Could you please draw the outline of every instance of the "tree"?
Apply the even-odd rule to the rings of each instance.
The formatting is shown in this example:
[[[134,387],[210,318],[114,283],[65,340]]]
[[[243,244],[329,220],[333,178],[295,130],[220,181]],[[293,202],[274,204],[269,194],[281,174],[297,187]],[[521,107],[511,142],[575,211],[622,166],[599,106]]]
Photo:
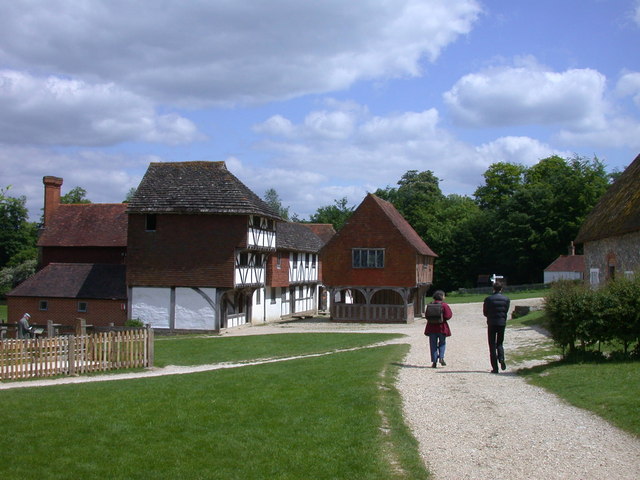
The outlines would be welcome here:
[[[524,176],[526,169],[524,166],[510,163],[499,162],[491,165],[483,175],[485,179],[485,184],[477,188],[474,195],[480,207],[484,209],[494,209],[498,208],[522,187]]]
[[[490,219],[487,232],[481,233],[477,240],[482,246],[484,260],[490,260],[491,271],[477,273],[500,273],[507,276],[511,283],[535,283],[541,281],[543,269],[562,253],[566,251],[568,245],[575,237],[584,219],[607,188],[609,177],[600,161],[596,158],[590,161],[579,157],[569,159],[553,156],[541,160],[534,166],[527,168],[517,165],[499,163],[491,165],[485,174],[485,184],[477,189],[475,195],[478,205],[487,212]]]
[[[121,203],[130,203],[130,202],[133,198],[137,190],[135,187],[132,187],[128,192],[125,198],[125,200]]]
[[[12,187],[0,190],[0,297],[4,295],[22,281],[34,273],[37,261],[37,225],[28,221],[28,211],[26,207],[26,197],[12,197],[5,195]]]
[[[36,245],[37,239],[37,228],[35,223],[28,222],[28,211],[26,207],[26,197],[12,197],[5,194],[12,188],[10,186],[0,190],[0,268],[7,266],[7,265],[14,266],[29,259],[37,257]]]
[[[276,190],[271,188],[265,192],[264,197],[265,202],[276,212],[285,220],[289,221],[289,207],[283,207],[279,196]]]
[[[342,228],[353,212],[355,208],[354,206],[348,207],[347,204],[347,198],[345,197],[339,200],[335,200],[334,205],[321,207],[316,210],[316,213],[310,216],[310,223],[321,223],[332,224],[335,230],[338,231]]]
[[[66,194],[60,197],[60,204],[88,204],[92,202],[86,198],[86,190],[81,187],[77,186],[72,189]]]

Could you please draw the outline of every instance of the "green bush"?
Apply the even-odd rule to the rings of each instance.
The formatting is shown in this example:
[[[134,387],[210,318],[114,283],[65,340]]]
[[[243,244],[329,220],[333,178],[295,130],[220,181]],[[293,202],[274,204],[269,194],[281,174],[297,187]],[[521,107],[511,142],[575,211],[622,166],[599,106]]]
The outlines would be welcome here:
[[[598,290],[592,290],[589,286],[573,281],[559,281],[554,284],[546,299],[545,309],[549,319],[549,329],[555,342],[562,347],[565,356],[575,356],[578,350],[584,355],[588,348],[604,343],[622,345],[624,357],[630,353],[630,347],[636,343],[636,351],[640,351],[640,277],[633,279],[620,279],[610,282],[604,287]]]
[[[144,325],[144,323],[139,319],[130,319],[125,321],[125,326],[130,327],[143,327]]]

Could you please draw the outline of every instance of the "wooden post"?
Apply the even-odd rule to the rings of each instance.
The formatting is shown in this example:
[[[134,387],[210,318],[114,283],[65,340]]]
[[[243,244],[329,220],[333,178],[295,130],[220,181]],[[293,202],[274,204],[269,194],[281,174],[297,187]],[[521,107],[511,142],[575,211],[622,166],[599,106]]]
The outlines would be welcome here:
[[[146,327],[147,333],[147,339],[148,359],[148,363],[147,368],[152,368],[154,365],[154,330],[148,323]]]
[[[51,320],[47,320],[47,337],[50,338],[54,337],[55,335],[55,330],[53,326],[53,321]]]
[[[73,335],[68,337],[68,375],[75,375],[76,371],[75,344],[76,344],[75,340],[77,339]]]

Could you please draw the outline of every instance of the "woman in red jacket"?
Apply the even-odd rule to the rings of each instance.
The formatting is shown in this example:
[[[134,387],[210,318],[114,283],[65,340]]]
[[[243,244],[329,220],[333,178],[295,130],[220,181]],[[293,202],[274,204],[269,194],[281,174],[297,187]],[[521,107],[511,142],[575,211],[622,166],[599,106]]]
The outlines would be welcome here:
[[[448,304],[444,302],[445,294],[443,290],[438,290],[433,294],[434,303],[440,303],[442,306],[442,317],[444,321],[440,322],[431,322],[427,319],[427,324],[425,328],[424,334],[429,336],[430,350],[431,354],[432,368],[437,368],[438,359],[443,367],[447,365],[444,359],[446,347],[446,338],[452,335],[447,321],[452,317],[452,311]],[[426,318],[426,310],[425,315]]]

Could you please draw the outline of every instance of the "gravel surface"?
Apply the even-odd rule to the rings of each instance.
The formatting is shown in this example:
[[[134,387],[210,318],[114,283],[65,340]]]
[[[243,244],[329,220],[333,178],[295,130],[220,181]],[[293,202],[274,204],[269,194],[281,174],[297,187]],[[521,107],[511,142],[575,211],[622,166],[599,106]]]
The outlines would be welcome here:
[[[400,370],[398,388],[402,396],[405,418],[418,441],[420,452],[435,480],[488,479],[634,479],[640,479],[640,440],[619,430],[594,415],[571,406],[544,390],[531,386],[512,371],[517,366],[509,364],[509,351],[519,346],[536,344],[546,339],[542,334],[530,328],[509,328],[505,337],[507,370],[497,375],[491,374],[486,341],[486,324],[481,312],[481,304],[451,305],[454,316],[450,323],[453,334],[448,340],[445,367],[431,368],[427,339],[423,334],[425,320],[406,325],[334,324],[314,319],[252,327],[242,327],[226,332],[226,336],[323,331],[403,333],[408,336],[399,342],[411,344],[411,349]],[[0,390],[21,387],[157,376],[236,367],[241,365],[227,364],[190,367],[169,367],[136,373],[22,382],[0,383]],[[512,305],[535,305],[540,300],[517,300]]]

